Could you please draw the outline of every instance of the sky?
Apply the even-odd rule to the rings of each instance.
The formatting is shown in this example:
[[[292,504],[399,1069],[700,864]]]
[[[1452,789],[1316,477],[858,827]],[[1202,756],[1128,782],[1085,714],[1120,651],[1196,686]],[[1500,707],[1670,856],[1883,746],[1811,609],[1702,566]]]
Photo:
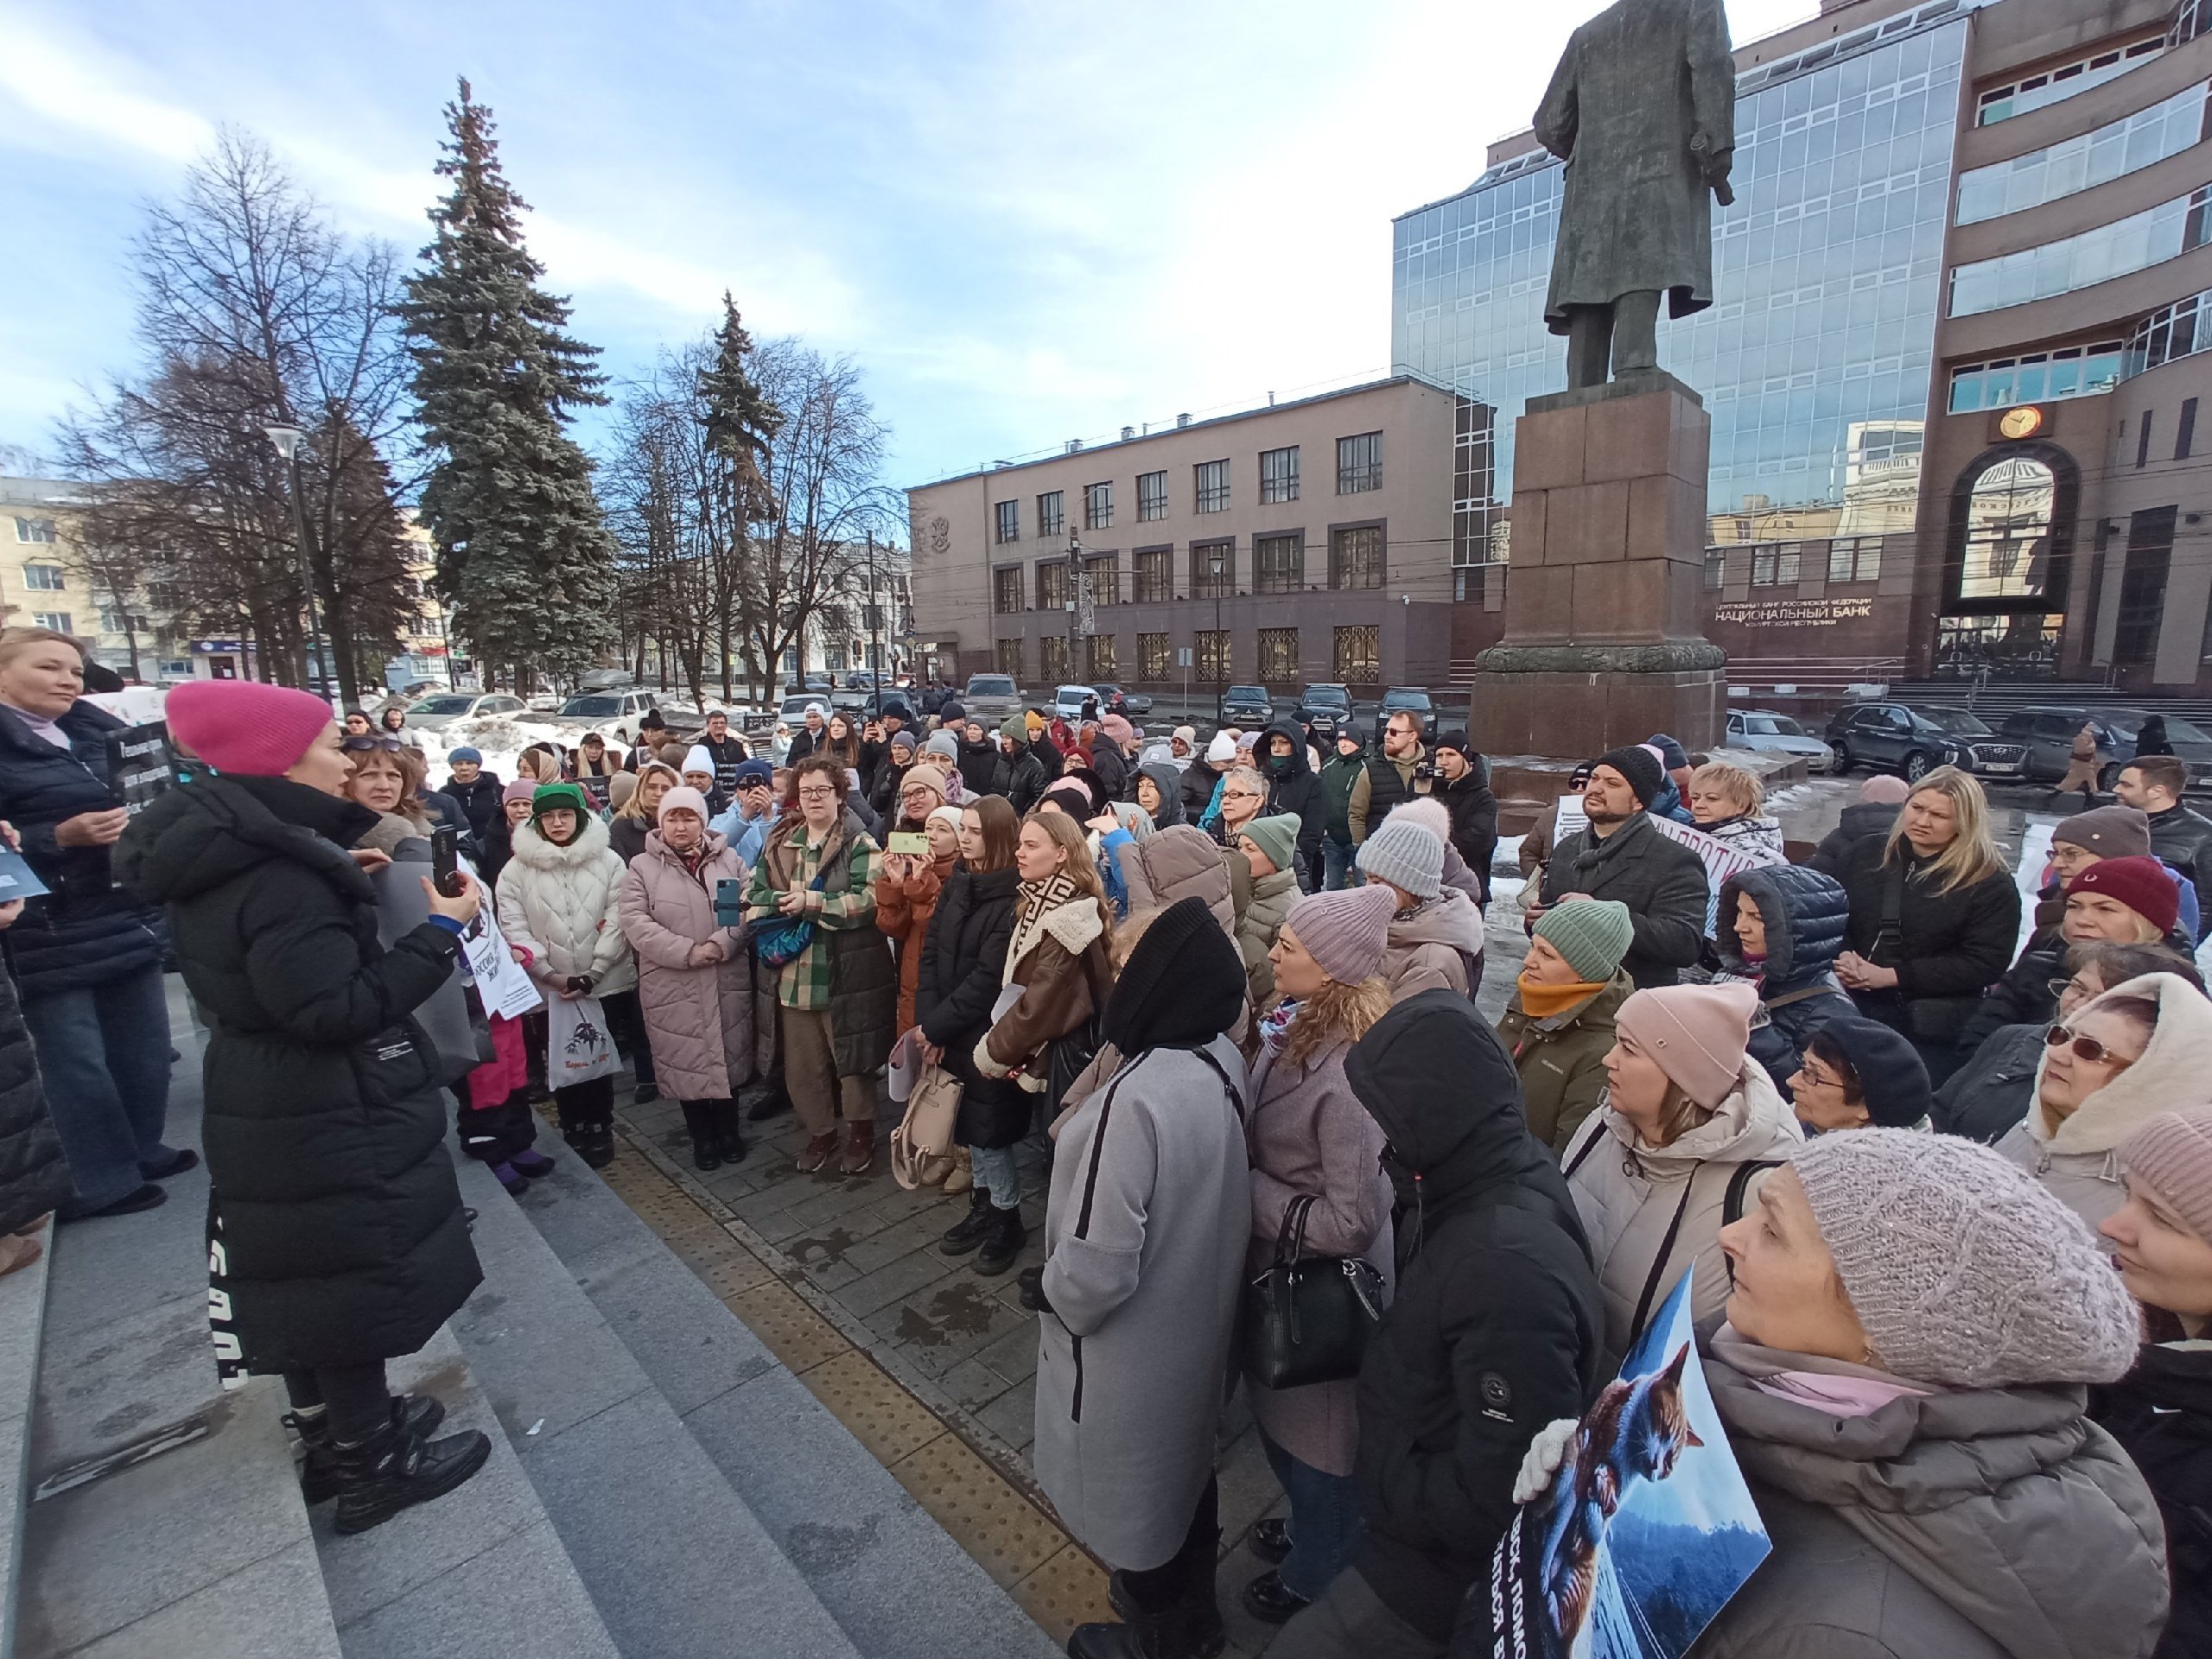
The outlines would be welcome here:
[[[50,454],[54,418],[135,363],[125,249],[148,201],[169,195],[222,124],[257,133],[348,233],[421,247],[444,106],[461,74],[494,112],[507,175],[527,201],[529,243],[614,381],[642,373],[657,352],[711,329],[728,286],[756,338],[791,334],[857,362],[893,438],[887,483],[913,485],[1147,423],[1249,406],[1388,372],[1390,219],[1471,182],[1491,140],[1524,127],[1569,32],[1599,1],[1341,0],[1122,0],[1111,7],[1007,0],[664,0],[626,5],[369,0],[307,8],[219,0],[0,0],[0,445]],[[1738,43],[1810,14],[1815,0],[1729,0]]]

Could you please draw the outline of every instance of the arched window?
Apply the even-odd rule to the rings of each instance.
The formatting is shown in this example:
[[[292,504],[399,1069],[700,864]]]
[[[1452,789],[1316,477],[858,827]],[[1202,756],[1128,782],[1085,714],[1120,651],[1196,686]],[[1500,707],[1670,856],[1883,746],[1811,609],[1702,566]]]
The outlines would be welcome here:
[[[2051,467],[2030,456],[2015,456],[1993,461],[1975,478],[1968,495],[1964,556],[1960,575],[1959,597],[1967,601],[2039,598],[2044,595],[2050,572],[2051,534],[2056,481]]]

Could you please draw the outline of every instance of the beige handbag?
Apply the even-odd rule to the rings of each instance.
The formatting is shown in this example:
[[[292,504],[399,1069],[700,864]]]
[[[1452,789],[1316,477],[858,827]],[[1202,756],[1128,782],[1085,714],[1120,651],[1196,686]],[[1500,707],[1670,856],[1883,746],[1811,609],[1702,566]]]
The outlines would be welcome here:
[[[891,1160],[893,1177],[903,1188],[912,1191],[923,1183],[924,1174],[933,1160],[943,1160],[950,1151],[963,1089],[959,1080],[939,1065],[925,1066],[909,1094],[904,1119],[891,1135]]]

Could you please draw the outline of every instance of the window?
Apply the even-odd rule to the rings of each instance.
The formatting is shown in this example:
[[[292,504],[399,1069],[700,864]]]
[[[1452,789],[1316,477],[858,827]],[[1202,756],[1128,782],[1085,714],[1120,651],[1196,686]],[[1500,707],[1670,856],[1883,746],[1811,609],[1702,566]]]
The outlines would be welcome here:
[[[1020,539],[1018,501],[1006,500],[995,504],[995,540],[1001,544],[1016,542]]]
[[[999,639],[996,643],[995,659],[998,671],[1014,679],[1018,685],[1024,674],[1024,655],[1022,640],[1017,638]]]
[[[1955,223],[1963,226],[2025,210],[2086,190],[2152,165],[2200,143],[2204,136],[2208,84],[2201,82],[2145,109],[2039,150],[1960,174]]]
[[[1977,315],[2088,288],[2168,260],[2204,244],[2207,238],[2207,201],[2212,200],[2212,187],[2202,187],[2189,196],[2176,198],[2124,219],[2067,238],[1989,259],[1961,264],[1952,269],[1949,315],[1955,317]]]
[[[2177,512],[2174,506],[2138,511],[2132,515],[2116,622],[2113,656],[2117,664],[2143,665],[2154,661],[2171,569]]]
[[[62,567],[45,564],[27,564],[22,567],[23,585],[29,590],[35,592],[60,592],[65,589],[65,573]]]
[[[1709,548],[1707,552],[1704,572],[1704,589],[1708,592],[1719,592],[1724,588],[1726,553],[1722,548]]]
[[[1120,572],[1118,554],[1107,554],[1084,558],[1084,564],[1085,585],[1093,605],[1113,605],[1120,603]]]
[[[2173,458],[2177,461],[2190,459],[2192,454],[2194,431],[2199,401],[2196,397],[2183,400],[2180,411]]]
[[[1875,582],[1879,576],[1884,538],[1878,535],[1835,538],[1830,544],[1827,580],[1831,583]]]
[[[2041,597],[2049,571],[2056,478],[2049,466],[2031,458],[2018,456],[1993,462],[1975,480],[1968,501],[1967,533],[1958,592],[1962,600]]]
[[[1263,682],[1295,682],[1299,677],[1298,629],[1291,628],[1262,628],[1258,634],[1258,675]]]
[[[1167,493],[1166,472],[1160,470],[1139,474],[1137,480],[1139,522],[1148,522],[1164,519],[1167,513]]]
[[[16,516],[14,520],[16,538],[18,543],[51,543],[57,540],[54,521],[47,518],[35,518]]]
[[[1191,548],[1191,593],[1194,599],[1231,597],[1235,592],[1236,564],[1234,543],[1224,541],[1202,543],[1193,543]]]
[[[1337,529],[1331,533],[1329,583],[1332,589],[1378,588],[1383,582],[1384,536],[1382,528],[1378,525]]]
[[[2005,409],[2023,404],[2060,400],[2108,393],[2122,375],[2126,348],[2117,340],[1961,365],[1951,370],[1949,413]]]
[[[40,612],[33,613],[32,623],[34,626],[63,633],[73,633],[73,617],[71,613]]]
[[[1295,533],[1255,538],[1254,543],[1254,591],[1263,594],[1296,593],[1303,588],[1302,537]]]
[[[1057,537],[1064,532],[1063,492],[1055,491],[1040,494],[1036,498],[1038,532],[1039,538]]]
[[[1801,551],[1799,543],[1790,543],[1769,545],[1755,545],[1752,551],[1751,587],[1795,586],[1800,579]]]
[[[1054,685],[1067,681],[1070,677],[1069,642],[1065,635],[1052,634],[1040,639],[1041,673],[1045,683]]]
[[[994,609],[997,614],[1017,614],[1023,609],[1022,596],[1022,573],[1020,566],[1007,566],[994,570]]]
[[[99,613],[99,628],[102,632],[116,633],[150,632],[149,619],[143,615],[104,607]],[[422,631],[435,637],[435,630],[426,626]]]
[[[1376,431],[1338,439],[1337,493],[1342,495],[1369,492],[1381,488],[1381,432]]]
[[[1140,680],[1161,683],[1170,678],[1173,658],[1170,636],[1166,633],[1141,633],[1138,637]]]
[[[2121,48],[2112,49],[2022,79],[1986,90],[1978,95],[1977,125],[1991,124],[2072,97],[2100,85],[2162,54],[2169,43],[2164,37],[2153,36]],[[2175,30],[2183,41],[2189,37],[2177,22]]]
[[[1072,595],[1069,580],[1069,567],[1065,560],[1055,560],[1039,562],[1036,568],[1037,607],[1039,610],[1057,611],[1065,609]]]
[[[2139,425],[2137,450],[2134,465],[2139,471],[2147,465],[2154,410],[2146,408],[2143,413]]]
[[[2151,314],[2137,328],[2123,352],[2120,374],[2125,379],[2212,346],[2212,293],[2200,293],[2186,297]]]
[[[1140,550],[1134,556],[1134,600],[1139,603],[1158,603],[1172,600],[1172,549]]]
[[[1198,631],[1194,635],[1195,671],[1198,679],[1211,683],[1225,683],[1230,677],[1230,633],[1226,631]]]
[[[1337,627],[1334,631],[1334,679],[1345,683],[1379,683],[1379,628],[1373,624]]]
[[[1087,486],[1085,489],[1085,529],[1096,530],[1111,527],[1113,520],[1112,483],[1108,481]]]
[[[1201,514],[1226,511],[1230,504],[1228,461],[1221,460],[1198,464],[1194,468],[1195,491],[1195,511]]]
[[[1095,682],[1111,682],[1117,678],[1116,636],[1110,634],[1090,635],[1086,640],[1087,677]]]
[[[1300,451],[1297,445],[1262,452],[1259,457],[1261,479],[1261,502],[1267,505],[1296,502],[1299,499]]]
[[[435,611],[425,610],[418,615],[417,632],[424,637],[435,639],[444,637],[444,626],[442,617]]]

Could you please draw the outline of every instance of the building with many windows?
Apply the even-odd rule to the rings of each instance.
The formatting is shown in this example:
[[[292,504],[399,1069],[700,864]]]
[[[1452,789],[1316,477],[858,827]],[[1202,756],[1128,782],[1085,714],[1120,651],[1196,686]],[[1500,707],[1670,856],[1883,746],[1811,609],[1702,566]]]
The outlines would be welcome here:
[[[1661,329],[1662,363],[1702,393],[1713,421],[1707,577],[1709,634],[1732,653],[1731,687],[1764,702],[1786,685],[1813,700],[1855,681],[1925,677],[2078,677],[2145,690],[2212,687],[2212,493],[2196,428],[2200,399],[2212,386],[2212,242],[2208,0],[1830,0],[1818,17],[1738,49],[1735,204],[1715,211],[1715,304]],[[1529,397],[1565,387],[1565,349],[1542,321],[1564,168],[1525,132],[1496,143],[1473,186],[1394,221],[1393,365],[1497,410],[1491,536],[1458,538],[1451,658],[1460,671],[1501,631],[1514,423]]]
[[[1342,681],[1357,688],[1441,683],[1448,667],[1457,546],[1487,542],[1493,531],[1490,410],[1411,375],[1143,434],[1124,428],[1122,439],[910,489],[914,623],[923,668],[957,678],[995,669],[1029,688],[1072,680],[1130,683],[1159,690],[1257,682],[1288,692],[1308,682]]]

